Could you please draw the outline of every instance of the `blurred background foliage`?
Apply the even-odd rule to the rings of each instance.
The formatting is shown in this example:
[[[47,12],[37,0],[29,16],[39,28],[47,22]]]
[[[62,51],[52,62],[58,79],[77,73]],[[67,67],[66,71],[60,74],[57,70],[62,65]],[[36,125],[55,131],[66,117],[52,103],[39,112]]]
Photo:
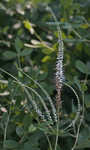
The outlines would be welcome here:
[[[7,71],[11,74],[19,79],[23,83],[27,84],[32,87],[39,92],[42,96],[45,102],[48,103],[47,99],[32,81],[26,77],[19,71],[18,71],[17,67],[22,68],[29,75],[35,80],[39,82],[48,92],[55,102],[56,92],[55,87],[55,71],[56,60],[58,48],[58,42],[57,23],[60,25],[62,31],[62,35],[64,43],[64,70],[65,80],[69,82],[73,86],[80,96],[81,102],[82,105],[82,99],[80,93],[85,92],[85,114],[81,132],[79,137],[77,149],[90,149],[90,89],[90,32],[90,0],[44,0],[0,0],[0,67]],[[12,149],[16,150],[20,149],[25,150],[49,150],[47,141],[45,137],[42,132],[38,130],[39,127],[36,128],[37,116],[31,106],[25,102],[26,96],[20,86],[13,82],[11,77],[4,73],[0,72],[0,149],[4,150]],[[62,96],[63,106],[63,110],[66,116],[67,120],[72,120],[76,111],[77,103],[73,94],[67,87],[63,87]],[[74,141],[71,137],[67,139],[67,135],[66,137],[60,137],[59,144],[57,150],[70,150]],[[57,18],[58,22],[56,23],[55,23],[51,13],[47,11],[47,5],[51,7]],[[6,129],[7,127],[7,139],[4,148],[2,147],[5,136]],[[54,136],[52,136],[50,141],[54,141]],[[36,100],[39,105],[38,99],[32,95]],[[43,148],[43,144],[46,144],[45,148]],[[44,129],[43,124],[41,128]],[[75,102],[72,102],[74,98]],[[34,137],[35,141],[32,141]],[[42,141],[40,140],[42,137]]]

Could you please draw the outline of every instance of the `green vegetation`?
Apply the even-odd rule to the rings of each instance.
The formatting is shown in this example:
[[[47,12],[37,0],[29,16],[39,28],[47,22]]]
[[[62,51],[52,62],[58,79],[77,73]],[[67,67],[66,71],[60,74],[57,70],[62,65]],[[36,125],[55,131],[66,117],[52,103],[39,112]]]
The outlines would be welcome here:
[[[90,27],[90,1],[88,0],[40,0],[1,0],[0,3],[0,150],[80,150],[90,150],[90,94],[89,90],[90,86],[90,33],[89,35]],[[60,78],[60,84],[59,81],[59,76]]]

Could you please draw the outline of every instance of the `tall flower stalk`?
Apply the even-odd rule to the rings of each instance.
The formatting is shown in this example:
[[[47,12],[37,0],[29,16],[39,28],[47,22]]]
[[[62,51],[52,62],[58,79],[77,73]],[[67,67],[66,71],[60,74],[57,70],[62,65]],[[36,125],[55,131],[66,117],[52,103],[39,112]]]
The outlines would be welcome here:
[[[49,7],[47,7],[47,11],[48,9],[51,13],[54,19],[57,24],[56,28],[57,26],[58,36],[58,44],[59,42],[58,51],[56,65],[56,88],[57,94],[56,99],[56,103],[57,111],[59,107],[60,109],[61,105],[61,96],[62,84],[64,79],[63,70],[63,50],[64,48],[63,43],[61,30],[56,17],[51,8]]]
[[[56,135],[55,146],[54,150],[57,150],[58,141],[59,133],[59,121],[60,117],[59,119],[59,114],[62,103],[61,98],[61,93],[62,87],[63,83],[62,85],[64,77],[63,72],[63,42],[62,37],[61,30],[56,17],[51,8],[49,7],[47,7],[47,10],[50,11],[50,12],[52,15],[54,19],[57,24],[56,28],[57,26],[58,36],[58,44],[59,42],[58,51],[56,65],[56,89],[57,93],[56,100],[57,116],[58,120],[57,119],[56,130]]]
[[[56,104],[57,108],[59,106],[61,106],[61,97],[62,83],[64,78],[63,73],[63,44],[62,40],[59,40],[59,46],[57,58],[56,67],[56,87],[57,93],[56,100]]]

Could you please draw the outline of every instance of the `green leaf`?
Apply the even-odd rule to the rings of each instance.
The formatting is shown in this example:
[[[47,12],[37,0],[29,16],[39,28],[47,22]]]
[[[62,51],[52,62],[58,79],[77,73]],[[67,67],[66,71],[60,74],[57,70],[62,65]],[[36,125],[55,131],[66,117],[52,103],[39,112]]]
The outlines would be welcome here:
[[[16,38],[15,43],[15,47],[17,52],[20,53],[20,51],[23,47],[23,45],[22,41],[18,38]]]
[[[37,131],[32,134],[34,135],[29,136],[29,141],[25,143],[24,144],[24,150],[41,150],[37,147],[39,147],[39,140],[40,140],[42,136],[42,132],[38,131]]]
[[[90,121],[90,112],[88,112],[85,117],[85,118],[89,123]]]
[[[24,130],[27,131],[29,126],[30,126],[31,123],[32,125],[32,118],[29,114],[25,116],[24,117],[23,122],[24,126]]]
[[[81,83],[80,86],[81,84],[81,91],[85,91],[83,92],[87,91],[88,88],[87,85]]]
[[[16,127],[16,132],[19,137],[22,137],[24,133],[24,131],[22,127]]]
[[[90,137],[86,139],[85,138],[83,139],[82,140],[79,144],[78,142],[78,146],[77,144],[76,149],[89,148],[90,148]]]
[[[32,50],[30,49],[25,49],[18,55],[21,56],[26,56],[31,54],[32,52]]]
[[[90,108],[90,94],[89,94],[85,96],[85,103],[87,108]]]
[[[4,52],[3,56],[4,56],[6,60],[10,60],[16,57],[17,56],[15,52],[9,51],[5,51],[7,52]]]
[[[30,24],[29,20],[24,20],[23,24],[24,22],[24,27],[28,30],[29,30],[31,34],[34,34],[34,30],[31,23]]]
[[[86,65],[81,61],[79,60],[77,60],[75,66],[76,64],[76,68],[81,72],[87,74],[88,73]]]
[[[41,150],[37,147],[33,147],[35,146],[31,145],[32,144],[28,142],[24,144],[24,150]],[[34,140],[34,139],[33,138],[33,140]]]
[[[49,56],[45,56],[41,61],[44,63],[49,62],[47,61],[51,60],[51,57]]]
[[[18,142],[17,142],[13,140],[6,140],[4,143],[4,148],[11,149],[17,148],[19,146]]]
[[[24,150],[33,150],[33,148],[31,144],[29,143],[25,143],[24,146]]]
[[[86,148],[90,148],[90,128],[84,128],[80,134],[79,135],[78,142],[76,148],[77,149]]]
[[[35,131],[36,131],[37,128],[32,124],[31,124],[28,129],[29,133],[31,133]]]
[[[32,27],[31,23],[27,20],[26,20],[22,23],[24,23],[25,28],[29,30],[29,32]]]
[[[88,74],[90,74],[90,62],[87,62],[86,67],[87,65]]]
[[[51,49],[47,48],[49,49],[45,48],[47,49],[42,49],[42,53],[47,54],[45,55],[49,55],[55,51],[56,50]]]
[[[44,72],[41,74],[40,75],[39,73],[38,80],[42,81],[40,80],[45,80],[47,78],[48,74],[48,72]]]
[[[79,81],[77,76],[73,76],[75,77],[73,79],[75,84],[76,84],[80,91],[81,91],[81,88],[80,81]]]
[[[23,74],[19,71],[18,72],[18,76],[19,78],[23,78]]]
[[[30,137],[29,135],[29,143],[34,146],[36,147],[39,143],[39,140],[42,138],[43,134],[43,133],[37,130],[38,131],[34,132]]]

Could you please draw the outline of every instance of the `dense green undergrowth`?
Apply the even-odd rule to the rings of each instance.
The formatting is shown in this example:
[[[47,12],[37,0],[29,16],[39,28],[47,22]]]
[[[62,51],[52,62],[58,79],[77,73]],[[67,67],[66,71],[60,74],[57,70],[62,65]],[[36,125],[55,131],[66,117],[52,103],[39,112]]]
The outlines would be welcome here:
[[[41,0],[31,0],[33,1],[25,0],[1,0],[0,3],[0,73],[0,150],[75,150],[73,149],[90,150],[90,94],[89,90],[90,86],[90,33],[89,35],[90,27],[90,17],[89,19],[90,4],[89,0],[84,1],[84,0],[75,1],[71,0],[56,0],[58,1],[51,0],[47,0],[44,2]],[[59,45],[60,40],[58,40],[58,31],[57,29],[58,25],[61,27],[62,37],[64,45],[64,58],[63,67],[64,77],[63,84],[61,92],[61,99],[62,103],[59,111],[57,114],[56,97],[57,93],[56,91],[55,78],[56,68],[55,70],[56,63],[56,59],[58,51]],[[47,10],[47,6],[50,6],[51,12]],[[55,15],[57,20],[52,16]]]

